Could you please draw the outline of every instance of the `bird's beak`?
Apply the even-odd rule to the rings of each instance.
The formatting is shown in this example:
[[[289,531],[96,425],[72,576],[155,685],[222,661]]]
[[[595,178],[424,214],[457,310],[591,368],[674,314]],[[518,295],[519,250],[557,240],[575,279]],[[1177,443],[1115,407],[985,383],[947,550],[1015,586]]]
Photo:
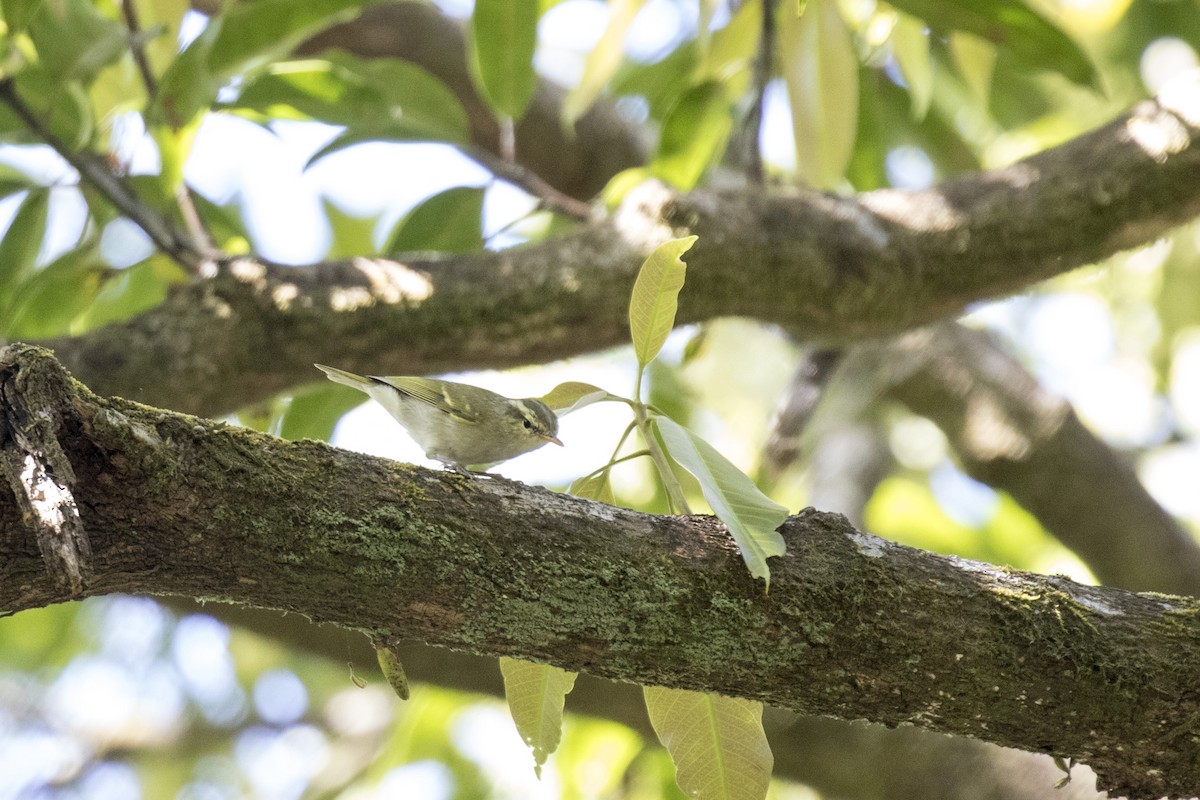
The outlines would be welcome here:
[[[555,444],[561,447],[565,445],[554,435],[545,434],[544,437],[548,442]]]

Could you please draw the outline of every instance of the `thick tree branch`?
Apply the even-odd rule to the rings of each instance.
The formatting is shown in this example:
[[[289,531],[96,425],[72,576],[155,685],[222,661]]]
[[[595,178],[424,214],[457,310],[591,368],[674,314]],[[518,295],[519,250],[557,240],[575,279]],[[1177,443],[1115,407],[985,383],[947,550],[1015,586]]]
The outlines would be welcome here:
[[[440,259],[376,260],[283,269],[245,259],[225,265],[220,278],[179,287],[163,305],[125,324],[49,343],[71,369],[102,392],[124,393],[155,404],[205,414],[222,413],[309,379],[314,359],[396,374],[517,365],[588,352],[626,340],[626,297],[636,269],[650,248],[669,236],[696,232],[701,238],[688,255],[688,285],[681,300],[681,323],[737,314],[784,326],[799,336],[838,341],[890,333],[956,314],[969,302],[996,297],[1161,236],[1200,211],[1200,81],[1195,75],[1159,101],[1143,103],[1124,117],[1090,134],[1004,169],[966,177],[924,191],[883,190],[849,198],[802,190],[673,193],[652,183],[634,191],[612,219],[536,246]]]
[[[1147,493],[1130,465],[1082,424],[1068,402],[1040,388],[1035,378],[981,332],[948,324],[908,334],[890,346],[894,358],[916,360],[921,366],[892,390],[892,394],[915,412],[933,419],[945,432],[963,468],[975,478],[1008,493],[1036,517],[1047,530],[1080,557],[1104,584],[1131,589],[1200,596],[1200,548],[1193,537]]]
[[[916,726],[1079,759],[1094,767],[1103,789],[1135,797],[1184,796],[1200,792],[1200,601],[1082,586],[1062,578],[1031,575],[916,551],[856,531],[838,516],[805,510],[781,527],[789,554],[774,561],[771,595],[750,579],[724,528],[709,517],[655,517],[498,480],[439,473],[336,450],[315,442],[286,443],[261,434],[95,395],[72,381],[44,350],[11,346],[0,355],[0,384],[17,386],[33,377],[59,401],[50,411],[51,427],[74,471],[72,489],[92,545],[94,577],[83,593],[179,594],[302,612],[318,621],[480,653],[542,660],[609,678],[751,697],[795,711]],[[67,599],[66,591],[47,576],[38,549],[12,498],[0,498],[0,609],[10,613]]]
[[[883,800],[961,800],[966,797],[982,800],[1007,800],[1045,796],[1063,774],[1050,757],[908,727],[889,729],[879,725],[851,724],[828,718],[799,716],[771,708],[763,721],[775,760],[774,777],[802,782],[829,796]],[[261,609],[172,598],[166,602],[174,612],[211,614],[225,623],[273,639],[295,652],[313,653],[340,664],[351,658],[355,673],[382,682],[369,640],[332,625],[316,625],[301,615],[276,613]],[[398,648],[410,681],[503,698],[504,688],[496,660],[409,642]],[[639,687],[582,674],[565,702],[568,712],[616,721],[637,731],[649,741],[655,740]],[[1073,770],[1071,784],[1053,793],[1054,800],[1098,800],[1093,772],[1081,764]]]

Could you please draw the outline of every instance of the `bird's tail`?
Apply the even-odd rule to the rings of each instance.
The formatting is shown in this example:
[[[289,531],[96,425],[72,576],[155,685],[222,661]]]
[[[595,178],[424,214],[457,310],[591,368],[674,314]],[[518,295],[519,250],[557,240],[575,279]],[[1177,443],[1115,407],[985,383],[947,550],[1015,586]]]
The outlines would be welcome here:
[[[361,391],[366,391],[372,382],[367,378],[350,372],[320,364],[313,364],[319,369],[323,371],[329,379],[337,383],[342,384]]]

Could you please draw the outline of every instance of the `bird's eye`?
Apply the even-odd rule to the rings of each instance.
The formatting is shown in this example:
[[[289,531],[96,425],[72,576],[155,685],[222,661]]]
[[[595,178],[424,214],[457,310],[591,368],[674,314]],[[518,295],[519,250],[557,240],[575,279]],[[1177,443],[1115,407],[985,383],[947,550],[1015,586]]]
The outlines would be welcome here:
[[[532,424],[528,419],[524,419],[526,420],[523,420],[523,424],[526,429],[532,429],[533,425]]]

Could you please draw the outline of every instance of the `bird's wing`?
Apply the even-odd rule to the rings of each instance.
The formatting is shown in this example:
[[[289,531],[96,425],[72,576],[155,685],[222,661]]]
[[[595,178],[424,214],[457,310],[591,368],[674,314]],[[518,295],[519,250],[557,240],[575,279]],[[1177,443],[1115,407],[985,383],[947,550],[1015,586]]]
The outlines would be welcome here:
[[[464,422],[475,423],[479,422],[478,412],[465,402],[455,403],[447,396],[442,387],[442,382],[426,378],[402,376],[396,377],[385,377],[371,376],[372,380],[390,385],[404,395],[428,404]]]

